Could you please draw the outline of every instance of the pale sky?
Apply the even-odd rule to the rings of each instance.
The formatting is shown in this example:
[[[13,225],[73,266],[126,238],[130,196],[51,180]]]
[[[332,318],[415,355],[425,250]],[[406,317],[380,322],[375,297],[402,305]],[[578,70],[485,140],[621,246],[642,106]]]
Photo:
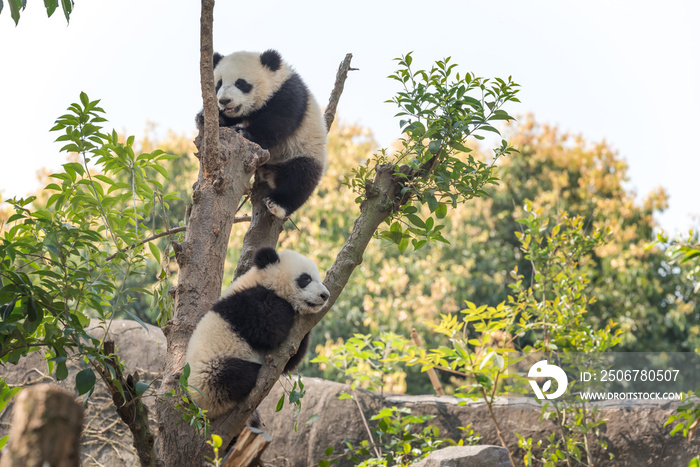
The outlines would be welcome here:
[[[239,50],[261,51],[274,47],[299,73],[323,106],[327,102],[338,65],[348,51],[354,54],[353,65],[360,69],[349,76],[338,110],[338,118],[370,127],[383,147],[400,135],[393,105],[384,103],[396,89],[386,76],[395,70],[392,58],[414,50],[414,66],[428,67],[434,61],[451,55],[463,72],[470,71],[482,77],[511,77],[522,86],[519,103],[507,108],[513,114],[533,113],[538,123],[549,123],[594,142],[605,139],[629,163],[630,186],[642,196],[661,185],[671,194],[669,210],[658,219],[670,233],[685,231],[700,212],[700,150],[697,142],[700,125],[700,2],[692,1],[459,1],[414,1],[290,2],[262,0],[242,2],[218,0],[215,12],[214,34],[215,50],[224,54]],[[41,167],[58,168],[65,160],[49,131],[55,119],[85,90],[91,99],[101,99],[108,118],[107,128],[141,136],[148,122],[158,123],[158,133],[164,137],[168,130],[194,135],[194,115],[202,108],[199,81],[199,2],[176,0],[77,0],[69,27],[59,9],[49,20],[40,0],[29,0],[18,27],[14,27],[7,2],[0,16],[0,148],[4,169],[0,170],[0,197],[23,196],[39,187],[34,173]]]

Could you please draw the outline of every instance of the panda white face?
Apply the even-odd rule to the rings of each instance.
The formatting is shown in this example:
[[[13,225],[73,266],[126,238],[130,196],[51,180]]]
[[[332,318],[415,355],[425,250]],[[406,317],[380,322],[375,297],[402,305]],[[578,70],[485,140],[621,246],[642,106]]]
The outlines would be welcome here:
[[[262,54],[247,52],[236,52],[220,59],[216,64],[214,71],[214,78],[216,86],[218,104],[221,111],[228,117],[245,117],[264,106],[267,101],[281,86],[291,73],[291,69],[283,62],[277,51],[267,51]]]
[[[289,250],[285,250],[278,253],[271,248],[263,248],[255,254],[255,266],[232,283],[222,296],[228,296],[253,287],[262,286],[273,291],[280,297],[289,302],[298,313],[305,314],[317,313],[328,301],[330,294],[327,288],[323,284],[318,269],[313,261],[299,253]]]
[[[330,295],[328,290],[323,284],[318,270],[314,262],[299,253],[289,250],[285,250],[279,253],[280,262],[273,266],[278,269],[279,275],[277,284],[286,284],[287,286],[277,290],[276,293],[290,302],[297,312],[304,314],[316,313],[326,304]]]

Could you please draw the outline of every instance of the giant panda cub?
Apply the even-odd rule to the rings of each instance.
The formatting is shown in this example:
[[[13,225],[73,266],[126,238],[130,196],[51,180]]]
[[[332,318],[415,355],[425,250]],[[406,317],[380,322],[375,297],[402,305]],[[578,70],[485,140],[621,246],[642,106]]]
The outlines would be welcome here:
[[[288,250],[277,253],[271,248],[262,248],[256,252],[253,267],[246,273],[235,280],[207,313],[199,321],[188,344],[186,359],[190,366],[189,384],[200,390],[192,393],[192,399],[212,417],[225,413],[237,402],[244,400],[255,386],[259,371],[265,360],[265,353],[273,350],[280,346],[288,336],[295,320],[296,313],[307,314],[318,312],[326,303],[330,294],[322,283],[317,267],[311,260],[296,252]],[[292,371],[301,361],[308,347],[309,334],[302,341],[297,352],[286,365],[284,372]]]
[[[219,126],[233,127],[246,138],[269,150],[270,160],[258,170],[258,179],[266,183],[271,190],[264,201],[269,211],[278,218],[286,218],[305,203],[318,184],[326,165],[326,125],[319,106],[298,74],[283,60],[277,51],[269,50],[263,53],[238,52],[225,56],[214,53],[214,72],[219,110]],[[201,129],[203,122],[202,112],[197,119]]]

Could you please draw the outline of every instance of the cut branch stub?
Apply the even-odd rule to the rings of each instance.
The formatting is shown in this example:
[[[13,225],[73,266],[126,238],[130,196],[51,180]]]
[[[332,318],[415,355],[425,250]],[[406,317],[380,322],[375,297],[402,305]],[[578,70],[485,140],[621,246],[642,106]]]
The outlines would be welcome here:
[[[8,445],[4,450],[0,466],[4,467],[21,466],[40,467],[46,465],[58,467],[78,467],[80,463],[80,440],[83,418],[83,407],[75,401],[73,396],[49,384],[40,384],[23,389],[19,394],[15,403]]]

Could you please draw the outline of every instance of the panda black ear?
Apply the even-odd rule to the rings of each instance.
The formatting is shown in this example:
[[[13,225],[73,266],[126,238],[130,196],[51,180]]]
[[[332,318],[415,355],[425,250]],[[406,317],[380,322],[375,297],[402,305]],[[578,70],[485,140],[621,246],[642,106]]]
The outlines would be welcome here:
[[[254,262],[255,266],[259,269],[263,269],[269,265],[276,263],[280,261],[279,257],[273,248],[266,247],[258,250],[255,255]]]
[[[281,66],[281,57],[279,53],[275,50],[270,49],[261,54],[260,59],[262,65],[268,68],[272,71],[277,71]]]
[[[213,55],[213,67],[215,68],[220,60],[223,58],[224,58],[224,56],[220,54],[215,52]]]

